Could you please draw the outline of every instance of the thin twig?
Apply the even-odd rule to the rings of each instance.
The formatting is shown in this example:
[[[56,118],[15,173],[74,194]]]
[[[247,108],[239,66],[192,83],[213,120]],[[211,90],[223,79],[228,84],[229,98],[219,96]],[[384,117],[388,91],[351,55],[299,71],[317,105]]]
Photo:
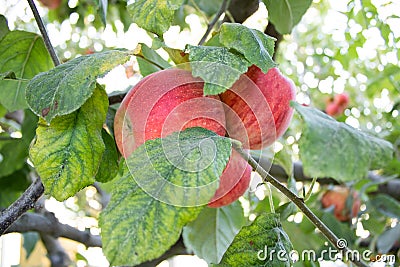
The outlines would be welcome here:
[[[239,145],[232,141],[233,148],[245,159],[246,159],[256,172],[258,172],[265,182],[269,182],[291,200],[322,233],[337,249],[346,255],[352,255],[351,250],[346,246],[341,247],[341,241],[319,218],[304,204],[304,199],[297,196],[284,185],[271,175],[265,170],[251,157],[249,153],[242,149]],[[369,266],[362,261],[358,259],[349,259],[356,265],[360,267],[365,267]]]
[[[60,62],[58,58],[52,45],[44,25],[42,20],[34,3],[33,0],[27,0],[32,11],[37,24],[42,35],[44,40],[45,45],[50,55],[55,66],[61,65],[60,64]]]
[[[44,188],[41,181],[38,177],[19,198],[0,214],[0,236],[9,228],[11,224],[15,221],[24,213],[29,210],[33,208],[37,200],[41,197],[44,192]]]
[[[198,45],[202,45],[205,41],[211,31],[215,25],[218,21],[220,17],[226,10],[228,6],[228,0],[224,0],[220,8],[217,13],[213,19],[208,25],[207,29],[205,33],[198,44]]]

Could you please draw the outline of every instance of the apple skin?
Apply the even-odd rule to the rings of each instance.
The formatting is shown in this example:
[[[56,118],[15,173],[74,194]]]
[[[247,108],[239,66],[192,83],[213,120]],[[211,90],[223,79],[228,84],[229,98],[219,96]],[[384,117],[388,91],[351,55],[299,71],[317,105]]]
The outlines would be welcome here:
[[[346,187],[336,187],[333,189],[325,192],[321,199],[321,203],[323,208],[327,208],[333,205],[334,207],[334,216],[340,221],[344,222],[348,221],[352,218],[356,217],[361,205],[361,202],[358,194],[356,191],[352,191],[352,195],[351,212],[346,202],[350,195],[350,190]]]
[[[62,0],[38,0],[41,4],[49,9],[53,10],[54,9],[58,8],[60,5]]]
[[[334,96],[333,99],[331,97],[327,102],[327,103],[325,111],[327,114],[333,117],[335,117],[341,115],[348,106],[349,104],[350,99],[347,93],[342,93]]]
[[[144,78],[128,92],[117,111],[114,121],[114,133],[117,146],[122,155],[126,158],[138,147],[148,140],[164,137],[174,132],[183,130],[190,127],[202,127],[213,131],[221,136],[225,136],[225,115],[223,105],[218,96],[203,96],[203,89],[204,83],[199,79],[193,77],[189,71],[177,69],[169,69],[154,73]],[[249,185],[251,173],[251,167],[237,152],[232,149],[232,155],[220,178],[220,185],[210,203],[210,207],[220,207],[231,203],[239,198],[245,192]]]
[[[327,104],[326,110],[325,110],[327,114],[331,116],[335,116],[339,115],[343,112],[339,106],[337,104],[332,102],[332,103]]]
[[[226,104],[225,108],[227,124],[227,130],[229,136],[242,142],[244,148],[259,150],[272,144],[286,131],[288,127],[294,112],[290,105],[290,101],[295,100],[295,86],[293,82],[287,78],[283,76],[277,68],[270,69],[267,73],[263,73],[263,71],[253,64],[243,76],[228,90],[220,95],[222,101]]]
[[[251,173],[252,169],[250,165],[234,150],[232,150],[232,153],[228,163],[220,178],[220,182],[219,187],[213,197],[209,202],[208,207],[215,208],[225,206],[230,204],[236,200],[245,193],[249,185],[251,178]]]
[[[225,116],[222,104],[218,96],[203,96],[203,87],[204,83],[199,79],[193,77],[189,71],[177,69],[167,69],[147,76],[131,89],[123,100],[115,116],[114,123],[115,138],[119,150],[126,159],[133,151],[147,140],[164,137],[174,132],[183,130],[190,127],[202,127],[215,132],[219,135],[224,136],[226,132],[225,127]]]

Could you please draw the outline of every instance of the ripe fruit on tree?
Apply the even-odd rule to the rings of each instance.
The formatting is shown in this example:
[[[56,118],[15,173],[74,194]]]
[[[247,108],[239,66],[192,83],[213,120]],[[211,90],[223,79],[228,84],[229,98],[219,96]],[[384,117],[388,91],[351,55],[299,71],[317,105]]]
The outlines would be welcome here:
[[[244,147],[257,150],[269,146],[287,130],[293,114],[293,110],[290,106],[290,101],[295,100],[295,86],[293,82],[287,78],[283,76],[277,68],[270,69],[267,73],[263,73],[257,66],[252,65],[244,75],[227,91],[220,95],[222,101],[226,104],[225,109],[226,113],[227,129],[229,136],[242,142]]]
[[[39,0],[39,1],[41,4],[49,9],[55,9],[59,7],[61,3],[61,0]]]
[[[349,102],[349,97],[347,93],[343,93],[335,95],[333,99],[332,98],[327,101],[326,110],[325,110],[328,115],[333,116],[337,116],[341,115],[348,106]]]
[[[353,191],[346,187],[336,187],[333,189],[325,192],[321,199],[321,203],[323,208],[328,208],[334,205],[334,216],[340,221],[344,222],[349,220],[352,218],[356,217],[361,205],[361,202],[357,192]]]
[[[169,69],[157,72],[145,77],[128,93],[122,102],[120,107],[117,111],[114,122],[115,136],[117,145],[122,154],[127,157],[138,147],[148,140],[164,137],[174,132],[183,130],[190,127],[202,127],[213,131],[222,136],[225,136],[225,117],[223,107],[218,96],[203,96],[203,84],[202,80],[194,78],[189,71],[177,69]]]
[[[170,134],[191,127],[202,127],[213,131],[220,135],[225,137],[225,115],[223,105],[218,96],[203,96],[203,88],[204,84],[201,79],[194,78],[190,71],[178,69],[168,69],[151,74],[140,81],[135,87],[131,89],[122,102],[120,107],[117,111],[114,122],[115,139],[120,152],[126,158],[138,147],[148,140],[165,137]],[[249,185],[251,168],[237,153],[233,152],[229,161],[220,179],[220,186],[212,200],[212,206],[217,207],[229,204],[237,199],[242,195]]]
[[[248,187],[250,182],[252,167],[234,150],[232,150],[232,154],[227,165],[220,178],[220,184],[215,194],[208,204],[209,207],[215,208],[227,205],[238,199],[238,198],[244,194]]]

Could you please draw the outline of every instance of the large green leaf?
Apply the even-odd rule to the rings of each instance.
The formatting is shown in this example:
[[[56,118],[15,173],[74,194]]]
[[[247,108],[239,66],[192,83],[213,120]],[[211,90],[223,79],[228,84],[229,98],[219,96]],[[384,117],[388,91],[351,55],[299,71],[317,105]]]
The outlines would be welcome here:
[[[130,54],[127,52],[113,50],[105,52],[82,56],[71,60],[47,72],[35,76],[29,83],[26,89],[26,99],[30,108],[39,116],[45,119],[48,124],[53,118],[57,116],[69,114],[81,107],[92,94],[96,87],[96,80],[99,76],[103,75],[116,66],[129,60]]]
[[[119,167],[119,154],[116,147],[115,142],[112,136],[104,129],[102,131],[102,138],[105,144],[105,148],[96,177],[96,181],[104,183],[109,181],[116,177],[118,173]]]
[[[10,111],[14,111],[19,109],[23,109],[27,107],[25,97],[26,79],[30,79],[41,72],[47,71],[54,66],[43,42],[42,38],[38,35],[33,33],[22,31],[11,31],[6,34],[0,42],[0,73],[13,72],[16,79],[0,79],[0,103]]]
[[[297,25],[311,4],[313,0],[263,0],[268,10],[269,16],[269,21],[276,26],[275,27],[279,33],[284,34],[288,34],[292,32],[293,27]]]
[[[163,254],[179,237],[183,226],[196,218],[203,207],[196,205],[185,207],[179,204],[190,204],[197,203],[201,204],[204,199],[210,199],[218,186],[216,182],[224,169],[230,155],[231,146],[229,140],[203,128],[191,128],[182,132],[173,134],[163,139],[150,140],[135,150],[127,160],[130,169],[125,168],[125,173],[120,179],[115,181],[110,202],[100,217],[100,225],[102,229],[102,238],[104,251],[111,265],[136,265],[142,262],[156,258]],[[206,146],[212,141],[216,148],[215,154],[211,156]],[[205,166],[200,157],[205,157],[208,161],[208,154],[213,159]],[[186,187],[193,190],[186,191],[193,195],[182,194],[179,190],[185,191]],[[178,155],[174,152],[182,151],[183,156]],[[178,205],[166,204],[169,202],[177,203]],[[181,141],[177,147],[176,140]]]
[[[0,177],[9,175],[23,167],[26,162],[28,156],[28,152],[29,146],[35,134],[35,129],[37,122],[37,117],[33,113],[26,109],[24,117],[24,120],[21,127],[22,138],[16,138],[9,140],[0,140],[0,153],[1,157],[0,164]]]
[[[236,80],[238,80],[242,73],[246,72],[251,63],[245,59],[242,55],[230,52],[227,48],[207,46],[194,46],[188,45],[187,48],[189,52],[189,58],[193,76],[202,78],[205,82],[204,89],[204,95],[216,95],[225,91],[231,87]]]
[[[393,149],[391,143],[373,136],[368,135],[344,123],[337,122],[335,119],[316,109],[303,106],[292,101],[292,105],[301,116],[304,122],[302,135],[299,141],[300,157],[302,161],[305,174],[311,177],[331,177],[341,181],[345,181],[358,180],[364,178],[367,174],[368,170],[381,168],[392,159],[393,153]]]
[[[271,68],[276,66],[272,58],[274,51],[275,41],[276,39],[267,35],[260,31],[255,29],[251,29],[241,24],[235,23],[224,23],[221,27],[220,32],[219,39],[222,44],[227,48],[234,49],[243,54],[246,59],[253,64],[257,65],[265,73]]]
[[[148,31],[156,34],[160,36],[169,29],[173,20],[175,11],[183,4],[184,0],[137,0],[128,6],[128,10],[131,16],[133,21],[140,27]]]
[[[108,99],[104,90],[98,86],[91,97],[80,109],[71,114],[55,118],[49,126],[41,118],[36,132],[38,136],[30,150],[30,156],[34,164],[37,171],[41,177],[45,188],[45,192],[61,201],[66,199],[74,194],[84,187],[93,183],[105,148],[101,134],[102,126],[105,121],[108,103]]]
[[[170,64],[165,60],[156,52],[144,44],[141,44],[141,48],[140,55],[143,57],[137,57],[137,59],[140,71],[143,76],[146,76],[152,73],[171,67],[171,64]]]
[[[243,210],[240,203],[236,201],[230,205],[219,208],[204,208],[195,221],[188,224],[183,230],[183,237],[186,247],[194,252],[199,257],[205,260],[209,263],[219,263],[222,257],[232,242],[236,235],[245,224],[245,219],[243,214]]]
[[[291,266],[289,254],[292,248],[289,238],[282,228],[279,219],[279,214],[263,213],[257,217],[251,225],[243,227],[234,240],[223,257],[221,263],[213,266],[230,267],[255,266]]]

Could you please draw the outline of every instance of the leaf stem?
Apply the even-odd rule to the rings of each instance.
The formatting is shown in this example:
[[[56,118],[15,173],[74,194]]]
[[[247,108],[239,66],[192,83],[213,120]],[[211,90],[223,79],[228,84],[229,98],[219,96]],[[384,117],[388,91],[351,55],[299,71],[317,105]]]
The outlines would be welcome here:
[[[33,13],[36,22],[43,37],[45,45],[50,55],[55,66],[61,65],[60,64],[60,62],[58,58],[52,45],[44,25],[42,20],[34,3],[33,0],[27,0],[30,7]]]
[[[303,213],[322,233],[337,249],[346,255],[353,255],[350,249],[346,246],[341,247],[341,240],[312,212],[304,202],[304,199],[297,196],[284,185],[271,175],[264,169],[256,161],[249,153],[238,146],[234,143],[232,143],[233,148],[252,166],[254,170],[259,173],[264,181],[270,183],[280,191],[292,201]],[[366,267],[369,266],[361,260],[352,258],[354,259],[349,259],[356,265],[360,267]]]
[[[225,12],[228,7],[228,4],[229,0],[224,0],[220,8],[213,19],[208,25],[207,29],[205,33],[199,42],[198,45],[202,45],[205,41],[211,31],[215,25],[218,21],[221,15]]]
[[[317,179],[315,176],[312,180],[311,185],[310,183],[310,187],[304,197],[304,201],[306,202],[308,200],[312,193],[314,185],[315,185]]]

